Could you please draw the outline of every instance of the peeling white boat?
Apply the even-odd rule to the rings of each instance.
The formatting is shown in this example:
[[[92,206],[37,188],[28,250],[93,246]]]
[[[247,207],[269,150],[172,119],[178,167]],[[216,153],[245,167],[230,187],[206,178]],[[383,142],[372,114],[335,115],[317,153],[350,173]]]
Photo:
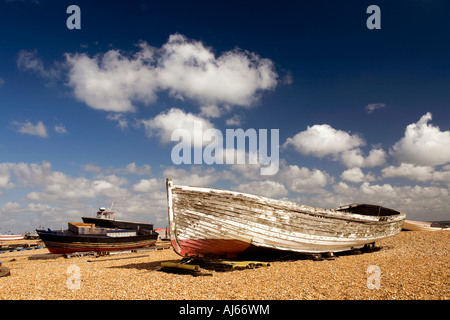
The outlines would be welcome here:
[[[24,237],[24,235],[16,234],[11,235],[7,234],[0,234],[0,241],[7,241],[18,240],[22,240]]]
[[[410,220],[405,220],[403,227],[403,230],[412,231],[443,231],[445,230],[450,231],[450,227],[448,225],[432,222],[416,221]]]
[[[354,204],[332,209],[324,209],[237,192],[210,188],[174,185],[171,179],[166,180],[171,243],[174,249],[178,254],[185,257],[194,256],[200,257],[217,256],[234,257],[253,246],[272,249],[304,253],[321,253],[338,252],[359,249],[378,240],[398,234],[402,228],[406,214],[385,207],[362,204]]]

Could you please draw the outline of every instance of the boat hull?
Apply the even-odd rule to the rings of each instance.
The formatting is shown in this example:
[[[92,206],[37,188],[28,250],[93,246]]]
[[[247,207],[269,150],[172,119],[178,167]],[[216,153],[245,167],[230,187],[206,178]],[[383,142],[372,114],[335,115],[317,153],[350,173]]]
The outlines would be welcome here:
[[[401,230],[406,214],[385,208],[377,215],[353,213],[358,207],[342,207],[335,209],[323,209],[231,191],[208,188],[176,186],[168,178],[167,185],[168,209],[169,213],[170,235],[174,251],[183,256],[220,256],[233,257],[247,250],[250,246],[303,253],[320,253],[345,251],[363,247],[378,240],[398,234]],[[374,206],[366,205],[369,209]]]
[[[45,244],[50,253],[57,254],[62,254],[78,252],[102,252],[127,250],[145,247],[154,245],[157,239],[157,235],[156,233],[149,235],[141,235],[125,237],[90,236],[78,235],[65,231],[65,232],[37,230],[37,232],[42,240]]]
[[[24,236],[22,235],[17,234],[13,235],[7,235],[1,234],[0,237],[0,241],[5,241],[20,240],[24,239]]]
[[[444,225],[437,223],[418,221],[409,220],[405,220],[405,222],[403,226],[403,229],[409,231],[450,231],[450,227],[446,225]]]
[[[180,239],[177,244],[177,240],[171,240],[173,249],[178,247],[180,249],[176,252],[182,256],[192,256],[205,255],[203,256],[213,255],[231,257],[236,256],[246,250],[250,247],[251,243],[233,239],[212,239]]]

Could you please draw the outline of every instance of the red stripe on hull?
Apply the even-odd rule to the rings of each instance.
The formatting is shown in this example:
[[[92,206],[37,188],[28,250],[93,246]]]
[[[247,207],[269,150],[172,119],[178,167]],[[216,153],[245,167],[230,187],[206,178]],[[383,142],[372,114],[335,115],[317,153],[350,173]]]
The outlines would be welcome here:
[[[153,244],[145,244],[147,245],[134,246],[124,247],[102,248],[73,248],[51,247],[47,247],[50,253],[55,254],[62,254],[78,252],[106,252],[113,251],[128,250],[146,247],[151,245]]]
[[[206,256],[210,255],[217,256],[224,256],[229,258],[234,257],[238,254],[246,250],[251,244],[239,240],[229,239],[186,239],[184,240],[178,240],[178,243],[182,250],[179,252],[175,249],[176,252],[182,256]],[[173,248],[177,248],[175,241],[176,240],[172,240],[172,244]]]

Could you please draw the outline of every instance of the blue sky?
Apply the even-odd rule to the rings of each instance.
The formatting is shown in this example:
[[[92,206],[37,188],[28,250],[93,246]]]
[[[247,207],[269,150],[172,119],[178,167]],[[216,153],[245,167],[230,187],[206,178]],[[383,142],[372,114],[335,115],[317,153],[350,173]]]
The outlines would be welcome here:
[[[153,222],[158,228],[168,225],[164,179],[170,176],[176,183],[226,188],[328,208],[355,202],[378,204],[405,211],[411,220],[449,220],[450,154],[450,80],[449,1],[213,1],[2,1],[0,6],[0,232],[23,232],[40,226],[59,228],[115,201],[118,218]],[[213,128],[225,133],[225,129],[279,129],[279,172],[270,176],[260,176],[259,165],[174,165],[170,154],[176,142],[170,142],[170,134],[180,125],[188,129],[193,121],[201,121],[204,129]],[[74,3],[81,9],[81,29],[68,30],[66,8]],[[381,29],[368,30],[366,9],[374,3],[381,11]]]

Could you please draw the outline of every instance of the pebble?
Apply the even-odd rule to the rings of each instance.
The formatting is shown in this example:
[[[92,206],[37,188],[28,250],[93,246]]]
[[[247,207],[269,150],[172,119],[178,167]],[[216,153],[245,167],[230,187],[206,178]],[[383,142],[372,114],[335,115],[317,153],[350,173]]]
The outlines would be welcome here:
[[[356,255],[343,255],[331,260],[316,261],[300,259],[273,261],[269,267],[221,272],[207,270],[212,276],[196,277],[186,274],[178,274],[159,272],[161,262],[180,262],[181,258],[171,249],[148,252],[143,257],[141,253],[130,253],[117,256],[130,258],[113,260],[109,256],[96,258],[90,257],[43,259],[28,259],[33,255],[48,253],[47,249],[2,253],[0,256],[3,266],[10,268],[11,276],[0,278],[0,300],[34,300],[38,299],[53,300],[141,300],[145,299],[234,300],[277,300],[330,299],[397,300],[420,299],[448,300],[450,296],[450,254],[449,250],[450,232],[446,231],[429,232],[425,231],[401,232],[393,237],[377,242],[378,251]],[[380,272],[368,272],[369,266],[376,266]]]

